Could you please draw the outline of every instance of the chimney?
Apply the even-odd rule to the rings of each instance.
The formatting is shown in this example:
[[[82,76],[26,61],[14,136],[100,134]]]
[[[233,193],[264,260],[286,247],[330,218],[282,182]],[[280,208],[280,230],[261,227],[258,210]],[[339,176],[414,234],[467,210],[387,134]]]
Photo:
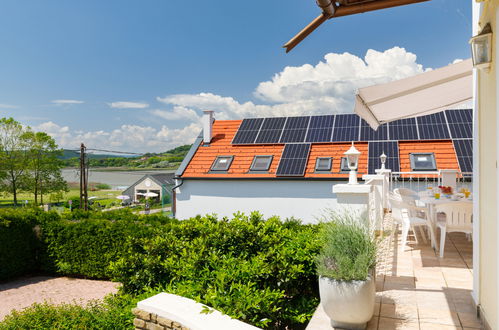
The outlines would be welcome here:
[[[202,112],[204,112],[202,120],[203,130],[203,140],[204,144],[208,144],[211,142],[212,136],[212,126],[214,119],[214,111],[209,110],[205,110]]]

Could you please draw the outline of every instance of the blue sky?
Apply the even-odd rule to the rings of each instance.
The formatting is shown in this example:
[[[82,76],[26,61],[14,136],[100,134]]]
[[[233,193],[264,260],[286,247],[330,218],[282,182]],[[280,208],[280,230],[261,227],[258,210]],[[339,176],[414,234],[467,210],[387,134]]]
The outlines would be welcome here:
[[[405,77],[432,68],[436,68],[470,56],[468,42],[471,32],[471,0],[434,0],[424,3],[329,20],[288,55],[281,47],[284,43],[320,13],[314,0],[266,1],[232,1],[222,0],[198,2],[163,0],[132,1],[116,0],[57,1],[53,0],[3,0],[0,4],[0,116],[10,116],[39,130],[45,130],[54,136],[62,147],[76,147],[81,141],[93,147],[132,151],[162,151],[174,146],[190,142],[199,130],[199,116],[203,109],[215,110],[219,119],[264,115],[294,115],[306,113],[352,112],[351,99],[356,88],[371,84]],[[370,55],[370,63],[365,57],[370,49]]]

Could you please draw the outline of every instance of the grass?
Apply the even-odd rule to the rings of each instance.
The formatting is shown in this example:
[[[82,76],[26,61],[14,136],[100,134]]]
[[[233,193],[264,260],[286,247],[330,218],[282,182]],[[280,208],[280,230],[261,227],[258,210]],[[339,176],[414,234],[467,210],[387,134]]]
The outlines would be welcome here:
[[[121,202],[115,196],[121,195],[122,191],[112,190],[99,190],[95,191],[88,191],[89,197],[98,197],[92,201],[98,202],[102,205],[107,205],[113,202],[117,203]],[[55,195],[49,196],[51,195],[44,196],[44,203],[51,202],[49,203],[64,202],[70,199],[79,198],[79,188],[70,188],[68,192],[63,192],[61,196],[57,197]],[[28,201],[28,204],[32,205],[34,202],[34,197],[32,193],[21,192],[23,193],[18,193],[18,202],[20,206],[24,205],[26,200]],[[13,207],[13,198],[12,194],[2,194],[0,198],[0,207]]]

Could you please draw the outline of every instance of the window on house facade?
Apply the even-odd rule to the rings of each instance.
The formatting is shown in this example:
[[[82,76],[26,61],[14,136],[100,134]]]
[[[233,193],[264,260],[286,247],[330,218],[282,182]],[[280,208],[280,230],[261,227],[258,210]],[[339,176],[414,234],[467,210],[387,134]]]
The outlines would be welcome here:
[[[332,158],[330,157],[318,157],[317,159],[316,157],[315,171],[319,172],[326,171],[331,171],[332,162]]]
[[[251,165],[250,170],[251,171],[268,171],[272,162],[273,158],[273,156],[264,156],[258,155],[260,156],[255,156]]]
[[[349,172],[350,170],[350,168],[348,166],[348,161],[347,157],[342,157],[341,160],[340,168],[341,172]],[[358,166],[357,168],[354,170],[358,170]]]
[[[217,157],[213,163],[211,169],[211,171],[227,171],[229,168],[231,164],[234,157],[232,156],[217,156]]]
[[[410,159],[411,167],[412,171],[436,171],[437,169],[434,153],[411,153],[410,155]]]

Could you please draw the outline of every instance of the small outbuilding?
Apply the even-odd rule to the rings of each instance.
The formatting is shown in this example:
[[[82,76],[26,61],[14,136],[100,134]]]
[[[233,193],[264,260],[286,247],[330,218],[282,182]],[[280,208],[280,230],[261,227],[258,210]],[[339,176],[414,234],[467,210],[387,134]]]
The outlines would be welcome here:
[[[162,201],[167,203],[171,201],[171,190],[174,184],[174,173],[159,173],[157,174],[146,174],[140,179],[125,190],[122,194],[130,197],[129,201],[137,201],[145,197],[148,193],[151,195],[156,194],[156,196],[147,197],[151,200],[154,200],[158,202]]]

